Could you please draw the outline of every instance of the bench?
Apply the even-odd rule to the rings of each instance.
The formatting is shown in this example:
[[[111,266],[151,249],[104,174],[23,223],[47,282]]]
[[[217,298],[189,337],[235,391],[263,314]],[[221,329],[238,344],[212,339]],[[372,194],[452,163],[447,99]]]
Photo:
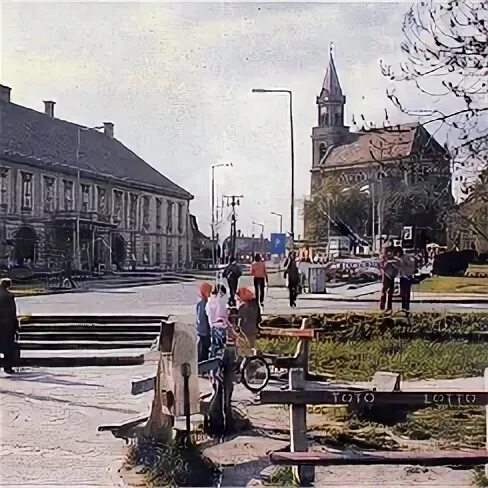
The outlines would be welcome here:
[[[298,465],[319,466],[358,465],[406,465],[439,466],[453,465],[472,466],[488,463],[488,452],[484,450],[449,451],[429,451],[419,452],[397,451],[351,452],[273,452],[270,456],[271,463],[275,465],[289,465],[294,466]]]

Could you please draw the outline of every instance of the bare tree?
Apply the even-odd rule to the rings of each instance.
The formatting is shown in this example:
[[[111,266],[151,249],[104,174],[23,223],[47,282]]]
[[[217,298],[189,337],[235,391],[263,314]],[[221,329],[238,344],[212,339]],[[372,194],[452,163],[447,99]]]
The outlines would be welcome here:
[[[431,0],[422,0],[411,7],[405,16],[403,26],[404,39],[401,48],[407,59],[395,70],[389,65],[381,64],[383,74],[396,82],[413,83],[422,94],[432,97],[432,105],[442,105],[446,108],[418,109],[403,104],[394,89],[386,94],[394,105],[406,114],[418,117],[432,132],[445,131],[453,159],[453,168],[464,193],[468,194],[480,188],[475,185],[476,176],[488,161],[488,3],[484,1],[460,0],[448,0],[442,3]]]

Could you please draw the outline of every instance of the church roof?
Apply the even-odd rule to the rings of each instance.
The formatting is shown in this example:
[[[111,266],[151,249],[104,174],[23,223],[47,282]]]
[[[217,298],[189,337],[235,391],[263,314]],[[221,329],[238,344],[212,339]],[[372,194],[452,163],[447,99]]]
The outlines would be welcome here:
[[[331,146],[320,161],[320,166],[327,167],[347,166],[367,163],[377,160],[385,160],[400,159],[415,155],[436,152],[440,154],[447,154],[444,149],[428,132],[421,124],[414,123],[379,129],[372,129],[350,134],[352,142]]]
[[[329,63],[325,75],[322,86],[321,96],[327,96],[330,98],[337,98],[341,99],[343,95],[342,89],[339,80],[332,52],[332,49],[330,52]]]
[[[192,195],[159,172],[119,141],[95,130],[89,130],[77,124],[52,117],[44,113],[6,101],[0,101],[0,158],[8,159],[39,167],[54,168],[60,172],[71,172],[79,170],[92,174],[94,179],[110,178],[121,181],[130,186],[140,185],[145,188],[150,188],[159,193],[177,198],[192,200]],[[80,151],[77,159],[78,131],[82,128]]]

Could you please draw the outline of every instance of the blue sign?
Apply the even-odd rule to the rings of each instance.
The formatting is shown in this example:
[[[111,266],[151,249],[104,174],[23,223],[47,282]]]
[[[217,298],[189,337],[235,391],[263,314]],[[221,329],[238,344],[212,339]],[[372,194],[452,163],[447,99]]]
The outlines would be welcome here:
[[[272,233],[271,236],[271,254],[284,255],[286,251],[286,234],[282,233]]]

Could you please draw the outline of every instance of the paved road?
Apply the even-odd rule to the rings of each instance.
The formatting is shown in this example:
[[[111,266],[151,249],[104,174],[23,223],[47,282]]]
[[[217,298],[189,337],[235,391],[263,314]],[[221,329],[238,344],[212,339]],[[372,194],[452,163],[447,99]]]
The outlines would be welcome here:
[[[18,306],[20,313],[112,313],[123,314],[127,313],[168,314],[176,315],[183,318],[193,318],[194,308],[197,298],[198,282],[178,283],[130,288],[125,288],[32,297],[21,297],[17,299]],[[298,299],[298,311],[302,312],[337,311],[373,310],[378,308],[375,303],[365,303],[352,301],[342,302],[312,299],[308,299],[304,295]],[[412,305],[412,311],[445,311],[461,311],[488,310],[488,304],[416,303]],[[290,312],[287,301],[286,290],[281,288],[270,288],[265,302],[265,313],[285,313]]]

